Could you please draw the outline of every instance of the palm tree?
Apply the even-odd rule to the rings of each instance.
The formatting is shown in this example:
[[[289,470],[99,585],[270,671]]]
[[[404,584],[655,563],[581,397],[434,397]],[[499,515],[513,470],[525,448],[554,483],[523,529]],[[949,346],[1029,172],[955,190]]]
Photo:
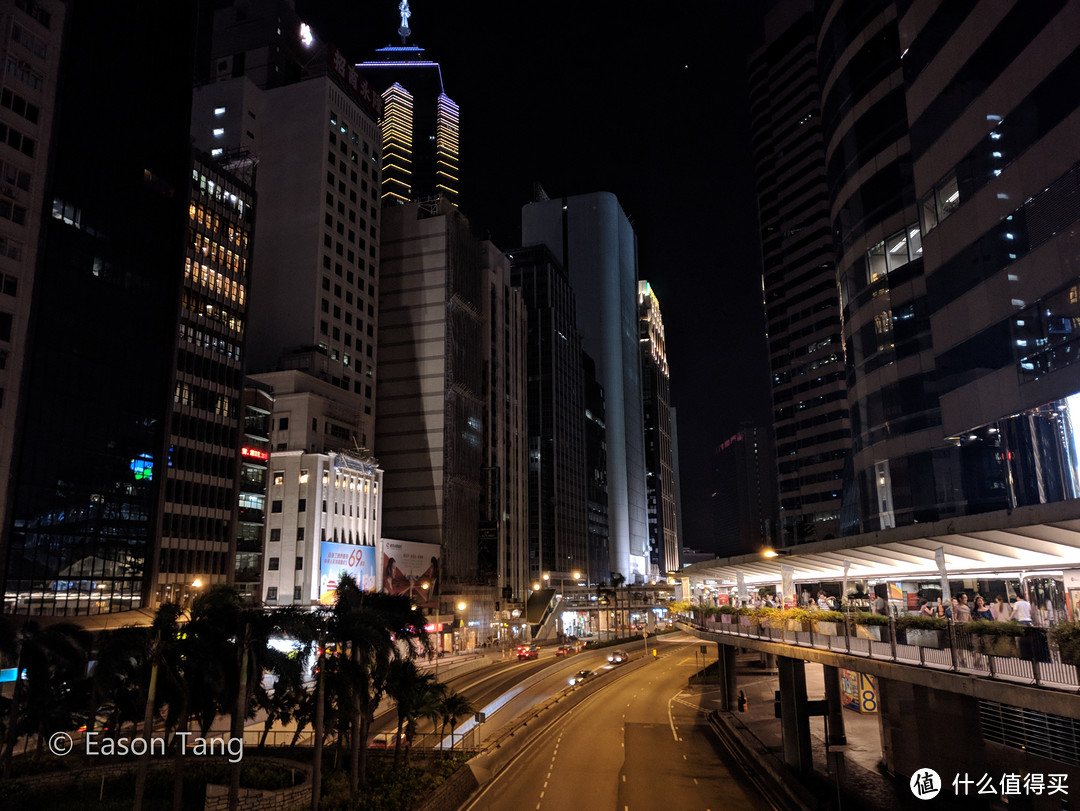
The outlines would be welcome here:
[[[125,723],[136,723],[142,718],[145,707],[144,690],[148,680],[146,655],[149,628],[131,626],[104,632],[98,641],[95,667],[92,676],[92,693],[86,728],[93,731],[99,718],[104,718],[105,729],[115,735]]]
[[[261,681],[254,683],[253,708],[265,712],[264,728],[258,746],[263,747],[271,729],[278,722],[287,723],[298,717],[299,707],[307,693],[304,686],[303,657],[297,652],[288,653],[273,651],[269,654],[268,669],[275,677],[272,689],[266,689]]]
[[[304,726],[310,722],[313,729],[312,782],[314,787],[311,802],[311,811],[318,811],[321,797],[322,757],[325,734],[325,716],[329,696],[326,688],[328,668],[332,657],[328,657],[326,650],[330,634],[331,613],[322,608],[311,611],[285,611],[280,616],[282,627],[286,635],[297,640],[301,644],[300,655],[305,661],[313,648],[318,652],[315,666],[316,686],[312,693],[302,692],[294,713],[297,723],[297,730],[291,745],[295,745]]]
[[[252,715],[252,697],[262,680],[263,671],[268,668],[275,659],[276,652],[269,645],[270,638],[281,631],[276,615],[260,609],[241,609],[236,619],[235,636],[237,670],[230,682],[235,685],[236,699],[232,714],[230,737],[242,740],[245,720]],[[241,759],[237,758],[232,764],[229,797],[229,811],[238,809],[241,767]],[[234,591],[239,605],[239,593]]]
[[[459,692],[447,692],[439,705],[439,714],[442,721],[443,732],[448,723],[451,729],[451,752],[454,746],[454,733],[458,720],[474,713],[475,709],[469,699]]]
[[[624,627],[628,629],[629,623],[629,601],[627,600],[625,623],[623,621],[623,617],[620,613],[620,597],[621,589],[626,581],[626,576],[619,572],[611,572],[610,575],[615,597],[616,609],[616,623],[620,632]],[[620,636],[617,632],[616,637]]]
[[[395,701],[398,721],[394,763],[395,767],[399,766],[401,761],[403,737],[405,742],[404,757],[407,765],[418,722],[425,719],[434,723],[438,721],[441,698],[445,693],[445,686],[437,682],[432,674],[421,673],[412,659],[399,659],[391,663],[386,685],[386,693]]]
[[[339,583],[333,608],[332,631],[335,639],[348,651],[341,664],[346,669],[350,686],[349,705],[351,727],[350,754],[350,789],[354,794],[366,780],[367,745],[370,735],[370,725],[375,711],[384,692],[390,663],[397,658],[411,658],[416,655],[415,640],[427,646],[424,615],[412,608],[409,596],[360,591],[352,577],[344,576]]]
[[[36,731],[38,738],[38,752],[42,752],[49,733],[73,728],[77,709],[72,702],[86,683],[85,674],[87,654],[91,646],[90,634],[77,626],[67,623],[44,626],[27,619],[18,630],[12,622],[5,622],[0,632],[0,646],[16,664],[16,671],[19,675],[25,670],[26,677],[16,679],[7,725],[5,746],[2,755],[2,773],[5,778],[10,775],[10,765],[19,730]]]

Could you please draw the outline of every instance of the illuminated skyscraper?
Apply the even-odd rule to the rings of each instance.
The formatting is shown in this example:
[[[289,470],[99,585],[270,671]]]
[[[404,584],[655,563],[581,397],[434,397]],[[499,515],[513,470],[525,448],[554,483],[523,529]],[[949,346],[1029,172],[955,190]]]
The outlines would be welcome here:
[[[409,14],[406,2],[398,32],[402,37],[402,45],[378,49],[376,59],[356,66],[382,94],[385,107],[382,121],[384,164],[382,195],[385,202],[403,202],[438,195],[457,203],[460,188],[459,173],[459,107],[445,92],[440,64],[426,59],[422,48],[405,44],[411,31],[407,26]]]
[[[663,575],[678,568],[680,546],[677,531],[670,395],[670,378],[663,323],[657,296],[647,281],[638,281],[639,338],[642,386],[649,544],[650,575]]]

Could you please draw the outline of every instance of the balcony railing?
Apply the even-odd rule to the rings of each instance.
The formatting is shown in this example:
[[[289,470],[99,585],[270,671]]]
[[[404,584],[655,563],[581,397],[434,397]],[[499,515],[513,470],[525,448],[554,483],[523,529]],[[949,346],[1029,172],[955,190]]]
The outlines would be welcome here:
[[[702,623],[682,618],[687,625],[708,632],[817,649],[903,664],[956,672],[962,674],[1054,689],[1076,691],[1080,686],[1079,666],[1063,662],[1057,647],[1049,640],[1046,627],[1018,626],[1016,635],[990,636],[972,634],[957,624],[949,623],[944,631],[932,631],[897,628],[895,617],[890,617],[887,625],[873,626],[855,624],[851,614],[844,621],[833,623],[787,621],[775,623],[778,628],[748,616],[722,615]]]

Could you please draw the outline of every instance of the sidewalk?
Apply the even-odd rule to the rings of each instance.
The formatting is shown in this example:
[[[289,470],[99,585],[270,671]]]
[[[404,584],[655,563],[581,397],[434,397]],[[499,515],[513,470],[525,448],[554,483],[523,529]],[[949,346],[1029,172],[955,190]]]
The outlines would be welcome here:
[[[805,781],[809,793],[818,799],[820,808],[837,808],[837,783],[839,782],[843,808],[872,808],[884,811],[899,811],[926,807],[908,792],[906,785],[897,784],[880,770],[881,748],[879,720],[876,713],[862,713],[844,709],[846,745],[829,749],[843,751],[845,759],[844,771],[839,781],[829,772],[823,718],[811,717],[810,722],[815,780]],[[783,752],[781,721],[774,716],[774,693],[779,687],[778,676],[760,667],[757,653],[739,655],[736,673],[738,688],[745,693],[749,704],[744,712],[720,713],[720,719],[737,737],[753,736],[782,766]],[[808,699],[813,700],[824,698],[824,679],[822,666],[807,662],[805,667]]]

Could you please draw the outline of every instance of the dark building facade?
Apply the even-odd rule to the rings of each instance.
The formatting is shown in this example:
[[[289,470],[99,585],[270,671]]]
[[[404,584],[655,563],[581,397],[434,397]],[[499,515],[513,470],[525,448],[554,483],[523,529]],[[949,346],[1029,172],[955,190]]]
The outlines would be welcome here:
[[[780,4],[765,17],[765,43],[751,54],[749,69],[753,142],[763,260],[763,293],[768,335],[782,542],[795,543],[837,533],[844,463],[851,444],[839,299],[837,295],[816,54],[816,26],[812,0],[793,0]]]
[[[772,512],[771,454],[764,433],[751,423],[743,423],[737,432],[718,446],[715,452],[715,477],[713,499],[713,520],[715,535],[715,552],[717,557],[754,553],[774,543],[774,518]]]
[[[545,246],[535,246],[512,251],[513,284],[521,290],[528,316],[527,355],[529,578],[538,583],[546,572],[586,571],[594,575],[589,567],[586,492],[586,427],[584,381],[574,295],[563,267]]]
[[[259,602],[262,593],[261,586],[265,532],[266,499],[268,484],[268,465],[271,451],[270,434],[274,402],[273,392],[268,387],[249,378],[245,383],[242,397],[243,421],[241,444],[239,450],[238,505],[234,584],[243,600],[254,603]]]
[[[39,213],[46,207],[46,182],[64,22],[65,5],[58,0],[50,0],[31,4],[9,0],[0,4],[0,58],[7,65],[0,98],[0,122],[4,138],[0,139],[0,583],[3,583],[4,555],[12,525],[6,520],[13,491],[15,462],[22,430],[19,415],[28,354],[31,315],[44,219]]]
[[[595,363],[588,353],[583,351],[580,356],[584,376],[586,494],[589,572],[591,583],[607,583],[613,570],[609,542],[606,419],[606,404],[604,390],[597,377]]]
[[[56,122],[58,132],[80,134],[54,143],[50,168],[51,205],[46,216],[32,315],[13,495],[6,521],[5,611],[71,615],[120,611],[148,604],[162,515],[159,508],[168,458],[167,428],[174,382],[173,365],[192,172],[189,126],[195,8],[189,3],[156,4],[152,18],[140,4],[122,3],[106,15],[90,3],[69,5]],[[177,58],[162,59],[159,31],[168,29]],[[124,41],[124,48],[101,48],[101,42]],[[86,126],[89,121],[110,121],[112,126]]]

